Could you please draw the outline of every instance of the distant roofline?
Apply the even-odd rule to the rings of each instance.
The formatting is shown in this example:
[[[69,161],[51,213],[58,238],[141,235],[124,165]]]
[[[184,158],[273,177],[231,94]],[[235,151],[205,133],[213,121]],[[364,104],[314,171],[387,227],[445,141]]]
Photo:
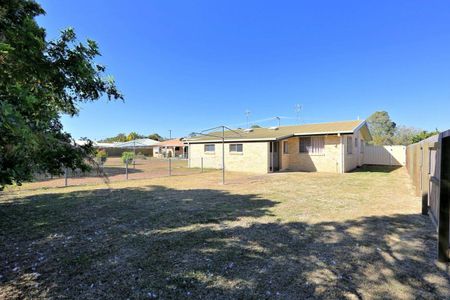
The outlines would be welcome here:
[[[294,127],[302,126],[317,125],[329,124],[334,123],[332,124],[339,123],[343,123],[354,122],[359,121],[360,123],[364,123],[367,121],[363,119],[364,120],[347,120],[339,121],[325,122],[307,123],[292,125],[273,126],[268,127],[252,128],[253,129],[267,129],[271,127],[280,127],[278,128]],[[359,123],[358,127],[360,125]]]
[[[293,127],[297,127],[315,125],[331,124],[335,124],[353,122],[358,122],[360,123],[351,130],[341,130],[329,131],[313,132],[299,133],[293,132],[293,133],[277,137],[257,138],[233,137],[225,137],[225,142],[242,141],[256,142],[257,141],[275,141],[295,136],[325,135],[330,135],[351,134],[358,130],[368,123],[364,120],[349,120],[345,121],[326,122],[318,123],[311,123],[295,125],[277,126],[278,129]],[[204,139],[200,136],[190,138],[185,138],[184,141],[186,143],[207,143],[222,142],[222,138],[212,139]],[[268,127],[263,127],[259,128],[253,128],[254,132],[255,131],[263,129],[268,130]],[[243,131],[246,129],[238,129]]]

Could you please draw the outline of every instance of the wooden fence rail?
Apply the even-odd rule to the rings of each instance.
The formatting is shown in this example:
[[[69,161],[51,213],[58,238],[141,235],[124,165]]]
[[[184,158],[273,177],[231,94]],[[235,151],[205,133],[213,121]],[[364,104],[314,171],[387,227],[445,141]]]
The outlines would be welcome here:
[[[449,244],[450,230],[449,209],[450,195],[449,191],[450,169],[450,130],[449,130],[407,147],[406,152],[406,167],[414,185],[416,190],[416,194],[422,198],[422,214],[429,214],[438,231],[438,260],[447,262],[449,259]]]

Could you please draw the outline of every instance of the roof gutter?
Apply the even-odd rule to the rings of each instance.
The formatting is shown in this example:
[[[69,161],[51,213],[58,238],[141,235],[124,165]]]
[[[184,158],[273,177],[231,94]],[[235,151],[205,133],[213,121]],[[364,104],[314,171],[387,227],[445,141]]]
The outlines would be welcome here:
[[[294,133],[293,136],[302,136],[319,135],[334,135],[347,134],[351,134],[355,131],[334,131],[332,132],[319,132],[301,133]]]
[[[278,139],[276,138],[264,138],[246,139],[241,139],[231,138],[229,139],[225,138],[225,142],[234,142],[259,141],[263,142],[264,141],[274,141]],[[215,143],[222,142],[222,140],[217,139],[211,140],[185,140],[186,143],[194,144],[197,143]]]

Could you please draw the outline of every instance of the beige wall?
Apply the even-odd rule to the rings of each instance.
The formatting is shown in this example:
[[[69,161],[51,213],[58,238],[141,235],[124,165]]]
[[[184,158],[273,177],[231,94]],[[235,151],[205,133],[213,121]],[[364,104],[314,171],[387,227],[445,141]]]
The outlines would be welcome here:
[[[282,140],[280,149],[281,153],[281,170],[304,171],[312,172],[316,171],[321,172],[328,172],[339,173],[341,169],[341,150],[340,137],[336,136],[325,136],[325,146],[324,153],[319,155],[313,155],[299,152],[299,137],[292,137],[288,139],[288,154],[284,153],[283,144]]]
[[[325,144],[324,153],[316,155],[299,152],[299,137],[293,137],[279,141],[279,153],[280,171],[330,172],[335,173],[348,172],[364,164],[364,153],[361,153],[361,140],[363,137],[358,130],[354,135],[344,135],[340,136],[334,135],[325,136]],[[231,171],[262,173],[269,172],[270,159],[269,150],[269,142],[243,142],[243,154],[229,153],[229,143],[225,143],[225,169]],[[202,159],[204,168],[211,168],[220,169],[222,158],[222,143],[215,143],[215,153],[204,153],[204,144],[190,144],[189,155],[189,162],[191,167],[200,167]],[[352,137],[352,141],[353,149],[352,154],[347,154],[347,136]],[[288,141],[288,153],[284,153],[284,145],[283,141]],[[355,147],[355,138],[358,138],[358,145]]]
[[[229,143],[225,143],[225,170],[229,171],[233,171],[257,173],[267,173],[269,166],[269,142],[243,142],[243,153],[230,153],[229,148]],[[201,162],[203,157],[203,167],[205,168],[222,169],[222,143],[215,143],[215,149],[214,153],[204,153],[204,144],[190,144],[189,149],[189,167],[201,167]]]
[[[366,147],[366,142],[364,138],[361,134],[359,130],[352,135],[343,135],[342,138],[344,145],[343,144],[344,156],[344,165],[345,167],[343,171],[348,172],[364,164],[364,159]],[[351,137],[352,141],[353,149],[352,154],[347,154],[347,137]],[[358,139],[358,144],[359,145],[355,146],[355,139]],[[364,146],[361,145],[361,140],[363,140]],[[363,147],[363,153],[361,153],[361,147]]]

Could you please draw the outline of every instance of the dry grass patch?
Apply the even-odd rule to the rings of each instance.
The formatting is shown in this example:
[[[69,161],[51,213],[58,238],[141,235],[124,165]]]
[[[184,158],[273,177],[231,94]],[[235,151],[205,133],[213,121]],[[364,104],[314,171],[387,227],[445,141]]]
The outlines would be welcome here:
[[[257,176],[234,173],[227,174],[228,185],[219,185],[220,175],[216,172],[194,175],[55,189],[37,190],[13,189],[4,194],[0,202],[0,259],[3,267],[0,274],[0,298],[166,298],[276,298],[287,299],[310,298],[449,298],[450,280],[445,271],[434,263],[435,251],[435,234],[428,217],[420,215],[420,200],[413,195],[406,172],[402,169],[367,168],[360,171],[343,175],[312,173],[282,173]]]

